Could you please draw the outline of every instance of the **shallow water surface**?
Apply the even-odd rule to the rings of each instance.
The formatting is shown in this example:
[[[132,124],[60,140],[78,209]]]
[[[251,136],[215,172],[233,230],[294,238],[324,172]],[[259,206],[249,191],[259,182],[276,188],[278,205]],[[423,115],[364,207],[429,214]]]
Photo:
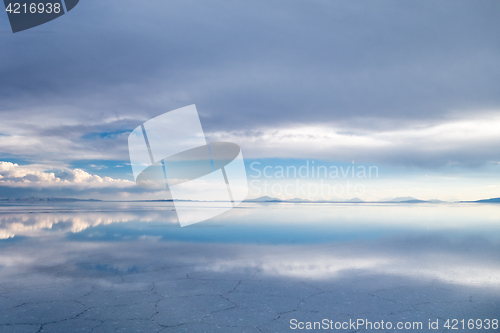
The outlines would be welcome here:
[[[313,322],[328,319],[333,323],[359,319],[390,322],[423,322],[422,331],[429,331],[428,322],[438,320],[439,331],[444,331],[446,319],[499,319],[500,312],[500,205],[464,204],[269,204],[245,203],[211,220],[181,228],[171,205],[160,202],[134,203],[79,202],[73,203],[4,205],[0,207],[0,332],[60,332],[77,331],[100,332],[180,332],[291,332],[291,321]],[[358,330],[370,331],[370,327],[362,327]]]

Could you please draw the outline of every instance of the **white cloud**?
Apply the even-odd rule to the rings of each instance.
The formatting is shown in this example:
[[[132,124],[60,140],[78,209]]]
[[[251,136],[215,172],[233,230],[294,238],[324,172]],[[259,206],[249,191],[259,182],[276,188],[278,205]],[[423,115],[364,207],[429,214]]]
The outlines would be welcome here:
[[[259,128],[249,131],[217,132],[207,133],[211,141],[226,141],[239,143],[246,157],[312,158],[342,160],[361,160],[377,162],[393,162],[399,164],[425,164],[430,165],[481,163],[498,161],[500,152],[497,147],[500,140],[500,114],[489,114],[477,115],[473,118],[448,119],[438,123],[413,123],[401,128],[380,130],[355,128],[335,123],[311,125],[297,124],[279,128]]]
[[[0,161],[0,185],[7,185],[13,187],[31,186],[36,185],[45,187],[53,185],[62,186],[73,186],[77,185],[80,187],[122,187],[136,186],[134,182],[128,180],[116,179],[109,177],[102,177],[97,175],[93,175],[81,169],[64,169],[57,173],[51,171],[47,171],[43,165],[19,165],[15,163]]]

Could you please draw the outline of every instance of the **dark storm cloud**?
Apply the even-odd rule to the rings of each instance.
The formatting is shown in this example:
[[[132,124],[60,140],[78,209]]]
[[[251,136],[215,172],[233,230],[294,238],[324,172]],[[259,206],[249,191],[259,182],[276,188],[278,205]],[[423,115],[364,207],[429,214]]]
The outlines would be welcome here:
[[[192,1],[172,2],[157,1],[139,4],[131,1],[85,1],[74,13],[37,29],[56,31],[51,34],[2,35],[2,104],[18,104],[21,97],[33,103],[49,103],[56,96],[67,103],[90,94],[123,108],[118,112],[155,114],[191,102],[199,103],[201,111],[212,115],[206,122],[217,127],[233,119],[267,124],[288,121],[318,121],[368,115],[410,118],[433,117],[453,109],[498,106],[500,97],[497,79],[500,69],[498,58],[500,47],[498,14],[500,6],[499,2],[368,2],[290,1],[262,2],[218,1],[209,3]],[[148,97],[166,98],[166,103],[146,101]]]
[[[389,1],[211,1],[108,1],[86,0],[67,15],[37,28],[16,34],[0,33],[0,109],[5,119],[20,119],[33,128],[29,135],[42,137],[53,135],[68,138],[81,147],[86,147],[91,134],[132,130],[146,119],[176,108],[196,103],[205,129],[211,132],[279,127],[295,124],[331,122],[372,130],[397,128],[403,124],[438,122],[449,117],[450,111],[495,110],[500,106],[499,62],[500,46],[500,3],[496,1],[417,1],[411,2]],[[125,147],[119,157],[113,155],[117,146],[126,147],[126,134],[107,141],[96,138],[92,146],[117,158],[126,158]],[[1,29],[8,31],[7,16],[1,18]],[[44,118],[30,124],[30,119],[43,112]]]

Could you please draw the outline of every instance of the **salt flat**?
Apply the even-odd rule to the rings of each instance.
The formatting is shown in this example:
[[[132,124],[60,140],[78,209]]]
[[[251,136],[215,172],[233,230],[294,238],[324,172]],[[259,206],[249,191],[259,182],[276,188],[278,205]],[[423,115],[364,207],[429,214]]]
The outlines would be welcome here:
[[[500,246],[496,215],[490,213],[498,207],[480,210],[489,214],[478,215],[475,208],[448,207],[440,216],[434,207],[422,207],[419,217],[424,221],[419,229],[409,216],[403,232],[389,220],[371,225],[367,238],[364,226],[370,221],[371,208],[350,207],[313,209],[299,205],[287,208],[295,217],[284,223],[275,217],[283,215],[283,207],[250,205],[244,209],[189,228],[179,228],[168,220],[168,213],[156,210],[119,212],[60,211],[6,212],[0,218],[5,233],[22,235],[4,239],[0,244],[0,332],[278,332],[301,331],[290,323],[322,323],[325,319],[333,325],[360,320],[376,323],[422,323],[422,329],[386,329],[382,331],[445,331],[446,319],[470,320],[500,319]],[[454,223],[448,221],[440,227],[429,227],[456,214],[462,217]],[[240,234],[249,228],[252,218],[257,232],[244,237]],[[339,331],[381,331],[349,326]],[[428,328],[428,323],[438,320],[438,330]],[[297,222],[307,216],[313,220],[309,224]],[[394,220],[405,222],[404,215],[395,214]],[[343,234],[342,238],[328,237],[333,227],[332,235]],[[390,207],[384,207],[391,216],[395,213]],[[174,233],[181,233],[176,239],[168,239]],[[436,220],[425,222],[432,216],[439,216]]]

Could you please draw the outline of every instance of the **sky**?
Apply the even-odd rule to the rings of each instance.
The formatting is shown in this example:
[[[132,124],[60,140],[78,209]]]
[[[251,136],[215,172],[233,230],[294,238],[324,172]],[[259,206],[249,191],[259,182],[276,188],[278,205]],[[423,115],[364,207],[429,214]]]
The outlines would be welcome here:
[[[327,179],[332,186],[350,181],[364,190],[357,193],[302,194],[266,193],[281,198],[307,196],[315,199],[350,198],[356,196],[368,201],[410,195],[419,199],[474,200],[500,196],[500,3],[496,1],[238,1],[150,1],[139,4],[128,0],[82,0],[71,12],[41,26],[15,34],[11,32],[6,13],[0,17],[0,198],[43,196],[89,198],[115,200],[164,198],[162,192],[140,189],[135,185],[128,155],[127,137],[132,130],[150,118],[195,103],[208,141],[228,141],[240,144],[250,180],[260,180],[251,196],[262,194],[264,179],[252,177],[251,163],[258,162],[260,167],[281,165],[299,167],[312,162],[330,167],[376,166],[379,170],[377,178],[342,177]],[[272,177],[269,182],[285,185],[298,179]],[[318,184],[320,179],[299,180]]]

